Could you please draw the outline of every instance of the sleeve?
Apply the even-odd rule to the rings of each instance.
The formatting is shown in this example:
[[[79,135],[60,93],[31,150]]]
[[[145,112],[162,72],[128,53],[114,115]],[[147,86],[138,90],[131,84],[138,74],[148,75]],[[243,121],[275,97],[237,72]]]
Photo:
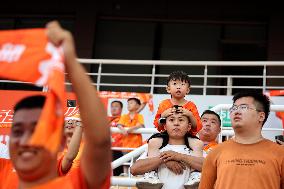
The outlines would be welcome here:
[[[57,172],[58,176],[64,176],[68,173],[71,168],[65,173],[64,174],[61,168],[62,166],[62,160],[63,162],[64,155],[62,155],[57,161]]]
[[[159,125],[159,120],[161,117],[161,115],[167,108],[165,99],[164,101],[162,101],[159,105],[157,112],[155,116],[154,123],[153,123],[155,126],[159,131],[163,131],[164,129],[164,127]]]
[[[125,121],[126,117],[125,115],[122,115],[117,123],[118,126],[118,124],[125,125]]]
[[[214,187],[217,176],[217,169],[215,157],[216,156],[215,153],[209,153],[205,160],[202,168],[200,184],[198,189],[213,189]]]
[[[145,125],[144,124],[144,119],[143,115],[139,114],[138,115],[138,123]]]
[[[196,135],[202,128],[202,124],[201,119],[199,115],[199,113],[195,104],[193,102],[190,104],[189,111],[191,111],[192,112],[194,117],[195,117],[196,121],[197,125],[196,123],[196,128],[192,129],[192,131],[191,131],[193,135]]]
[[[80,167],[74,171],[71,172],[68,176],[72,185],[74,189],[88,189],[88,186],[81,169],[81,167]],[[102,189],[109,189],[110,187],[110,180],[112,172],[111,170],[108,176],[107,176],[100,186],[99,186],[95,188]]]

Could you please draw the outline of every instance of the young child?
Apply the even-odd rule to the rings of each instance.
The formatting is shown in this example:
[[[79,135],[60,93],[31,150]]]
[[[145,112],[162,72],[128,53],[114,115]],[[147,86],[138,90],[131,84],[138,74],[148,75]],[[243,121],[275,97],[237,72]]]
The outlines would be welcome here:
[[[117,124],[117,126],[121,131],[122,129],[122,134],[124,135],[123,139],[122,144],[123,147],[132,148],[136,148],[142,145],[142,135],[140,134],[131,134],[132,131],[144,127],[144,120],[143,115],[136,113],[139,108],[141,104],[140,100],[136,98],[129,98],[127,102],[128,102],[128,104],[127,108],[129,112],[128,114],[123,114]]]
[[[142,144],[142,135],[140,134],[133,134],[130,132],[143,127],[144,127],[144,120],[143,115],[137,113],[137,110],[140,108],[141,104],[140,100],[136,98],[129,98],[127,102],[128,102],[128,104],[127,108],[129,112],[128,114],[123,114],[117,124],[117,126],[121,131],[122,129],[123,138],[121,139],[122,143],[122,147],[129,148],[136,148],[141,146]],[[127,167],[123,165],[124,174],[127,174]],[[129,152],[129,150],[127,150],[123,153],[125,153]]]
[[[167,99],[162,101],[159,105],[158,110],[155,117],[154,124],[156,128],[160,131],[164,131],[164,127],[163,124],[165,120],[165,118],[174,113],[177,109],[183,114],[189,117],[192,125],[191,131],[191,134],[196,135],[199,130],[201,130],[202,126],[200,117],[197,109],[195,104],[191,101],[186,101],[185,97],[190,91],[190,80],[188,76],[185,72],[181,71],[175,71],[170,74],[167,80],[167,85],[166,89],[167,93],[171,94],[171,99]]]
[[[131,172],[133,175],[146,174],[146,179],[145,177],[140,181],[136,182],[139,189],[149,188],[156,189],[163,187],[163,189],[169,189],[173,188],[178,189],[183,189],[190,178],[193,166],[201,171],[203,160],[202,153],[203,143],[199,140],[195,140],[196,137],[190,134],[191,125],[189,117],[177,111],[167,117],[164,126],[164,131],[161,133],[155,134],[149,139],[147,157],[141,157],[131,166]],[[189,146],[194,146],[194,149]]]

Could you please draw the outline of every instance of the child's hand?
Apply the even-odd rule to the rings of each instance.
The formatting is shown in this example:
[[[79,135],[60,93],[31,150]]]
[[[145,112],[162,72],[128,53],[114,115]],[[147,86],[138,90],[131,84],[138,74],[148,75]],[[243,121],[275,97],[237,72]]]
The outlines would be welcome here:
[[[162,152],[160,155],[160,159],[161,159],[165,162],[172,160],[177,161],[181,161],[181,154],[173,151],[164,151],[166,152]]]
[[[177,175],[183,174],[183,170],[187,169],[186,168],[184,164],[180,162],[174,161],[169,161],[165,163],[166,167],[170,170]]]
[[[185,116],[190,117],[194,116],[193,115],[192,112],[187,109],[180,107],[178,108],[178,112]]]
[[[165,118],[171,115],[174,115],[172,114],[176,111],[175,110],[174,108],[170,108],[166,110],[161,114],[161,117]]]
[[[128,131],[123,127],[121,126],[117,127],[123,132],[121,133],[125,136],[128,135]]]

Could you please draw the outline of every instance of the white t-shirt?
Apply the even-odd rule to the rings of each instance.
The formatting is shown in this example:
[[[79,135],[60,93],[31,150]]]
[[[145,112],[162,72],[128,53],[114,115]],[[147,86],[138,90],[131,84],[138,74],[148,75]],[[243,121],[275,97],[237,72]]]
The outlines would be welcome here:
[[[179,175],[177,175],[171,171],[163,164],[158,169],[158,176],[160,181],[164,184],[162,189],[184,189],[184,185],[188,180],[189,179],[191,170],[187,166],[186,170],[183,171],[183,174]],[[184,154],[189,155],[191,155],[192,151],[189,150],[186,145],[173,145],[167,144],[166,146],[161,149],[160,148],[160,152],[169,151],[173,151]],[[147,148],[145,151],[138,159],[146,159],[147,157]]]
[[[6,145],[0,142],[0,158],[10,159],[9,158],[9,154],[8,145]]]

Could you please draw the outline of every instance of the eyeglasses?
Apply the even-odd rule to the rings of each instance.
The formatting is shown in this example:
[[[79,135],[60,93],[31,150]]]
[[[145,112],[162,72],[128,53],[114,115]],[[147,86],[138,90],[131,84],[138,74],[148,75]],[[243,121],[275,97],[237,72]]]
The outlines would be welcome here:
[[[258,111],[260,111],[254,108],[248,107],[250,106],[246,104],[242,104],[238,106],[235,105],[233,106],[229,109],[230,114],[231,113],[232,113],[238,110],[241,110],[239,111],[244,112],[250,109],[253,110]]]

